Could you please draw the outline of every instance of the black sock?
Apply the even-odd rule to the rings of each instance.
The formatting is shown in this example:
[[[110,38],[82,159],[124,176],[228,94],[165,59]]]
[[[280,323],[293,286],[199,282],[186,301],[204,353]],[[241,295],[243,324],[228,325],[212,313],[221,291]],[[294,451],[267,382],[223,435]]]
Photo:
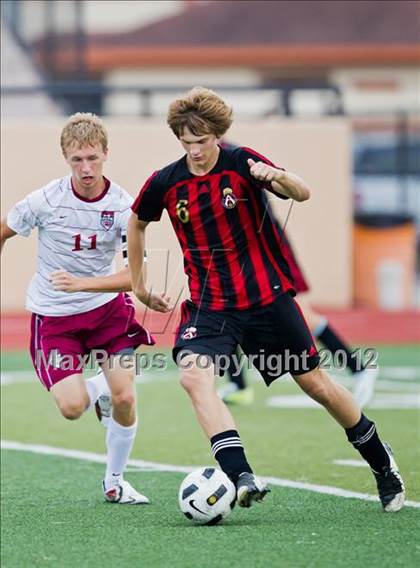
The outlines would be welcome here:
[[[375,424],[362,414],[360,421],[354,426],[345,430],[348,439],[368,463],[373,470],[378,473],[382,471],[383,467],[388,467],[390,464],[389,456],[380,440],[376,430]]]
[[[246,388],[245,379],[242,369],[238,371],[237,367],[234,363],[233,358],[231,358],[230,364],[227,370],[231,383],[232,382],[237,386],[240,391]],[[240,365],[240,358],[235,356],[235,361]]]
[[[335,331],[327,324],[323,330],[316,338],[326,346],[330,350],[333,355],[338,352],[342,352],[342,356],[337,357],[341,365],[343,357],[347,357],[345,362],[347,367],[353,374],[364,369],[357,357],[352,357],[352,353],[349,348]]]
[[[252,473],[252,470],[249,465],[246,458],[244,449],[238,433],[236,430],[228,430],[215,435],[210,439],[212,453],[222,469],[228,476],[232,480],[235,485],[239,476],[242,472],[247,472]]]

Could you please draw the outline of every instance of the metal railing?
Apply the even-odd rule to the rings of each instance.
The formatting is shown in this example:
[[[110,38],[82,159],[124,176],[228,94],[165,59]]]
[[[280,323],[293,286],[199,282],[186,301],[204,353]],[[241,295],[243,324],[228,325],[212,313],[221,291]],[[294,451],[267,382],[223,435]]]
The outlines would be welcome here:
[[[175,95],[188,91],[192,85],[116,85],[108,84],[98,81],[83,80],[51,81],[45,80],[41,84],[24,86],[16,85],[5,85],[1,87],[1,96],[29,96],[37,94],[45,94],[65,104],[66,111],[90,111],[103,114],[105,97],[116,94],[121,95],[136,95],[139,99],[140,116],[149,117],[153,115],[152,108],[152,98],[157,95],[168,94]],[[306,81],[302,83],[252,85],[248,87],[235,85],[205,85],[221,93],[234,93],[277,92],[277,101],[275,107],[269,110],[274,114],[289,116],[293,114],[291,98],[296,91],[318,91],[332,95],[324,102],[323,115],[339,115],[343,114],[340,90],[337,86],[317,81]]]

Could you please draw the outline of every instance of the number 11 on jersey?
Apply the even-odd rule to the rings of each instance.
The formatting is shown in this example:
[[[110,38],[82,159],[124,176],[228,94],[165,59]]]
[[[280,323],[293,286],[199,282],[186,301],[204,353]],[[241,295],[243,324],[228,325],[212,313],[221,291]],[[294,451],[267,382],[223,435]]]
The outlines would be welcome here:
[[[82,237],[81,233],[73,236],[74,242],[74,247],[71,251],[80,251],[84,249],[84,248],[88,250],[95,250],[97,247],[97,235],[95,234],[88,237],[87,238],[90,242],[90,246],[86,247],[82,247],[81,243]]]

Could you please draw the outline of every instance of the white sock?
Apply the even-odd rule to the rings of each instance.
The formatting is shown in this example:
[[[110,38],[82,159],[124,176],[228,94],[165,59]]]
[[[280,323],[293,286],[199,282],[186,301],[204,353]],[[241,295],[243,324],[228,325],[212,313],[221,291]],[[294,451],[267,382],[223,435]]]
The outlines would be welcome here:
[[[98,398],[103,394],[110,394],[110,390],[104,374],[102,371],[96,375],[86,380],[85,383],[88,394],[90,401],[88,406],[86,410],[90,410],[94,405]]]
[[[137,421],[131,426],[123,426],[115,421],[113,417],[110,417],[108,426],[106,439],[107,451],[107,463],[104,483],[106,491],[121,481],[130,455],[137,431]]]

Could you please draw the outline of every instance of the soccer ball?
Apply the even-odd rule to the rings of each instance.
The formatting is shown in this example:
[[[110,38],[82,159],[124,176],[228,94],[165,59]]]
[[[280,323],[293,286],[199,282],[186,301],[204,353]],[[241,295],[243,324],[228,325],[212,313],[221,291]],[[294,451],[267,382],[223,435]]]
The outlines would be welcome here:
[[[192,520],[195,524],[208,525],[212,525],[216,524],[229,515],[233,508],[236,500],[236,488],[232,482],[225,473],[218,469],[212,468],[201,468],[191,473],[185,478],[181,484],[178,497],[180,509],[188,519]]]

